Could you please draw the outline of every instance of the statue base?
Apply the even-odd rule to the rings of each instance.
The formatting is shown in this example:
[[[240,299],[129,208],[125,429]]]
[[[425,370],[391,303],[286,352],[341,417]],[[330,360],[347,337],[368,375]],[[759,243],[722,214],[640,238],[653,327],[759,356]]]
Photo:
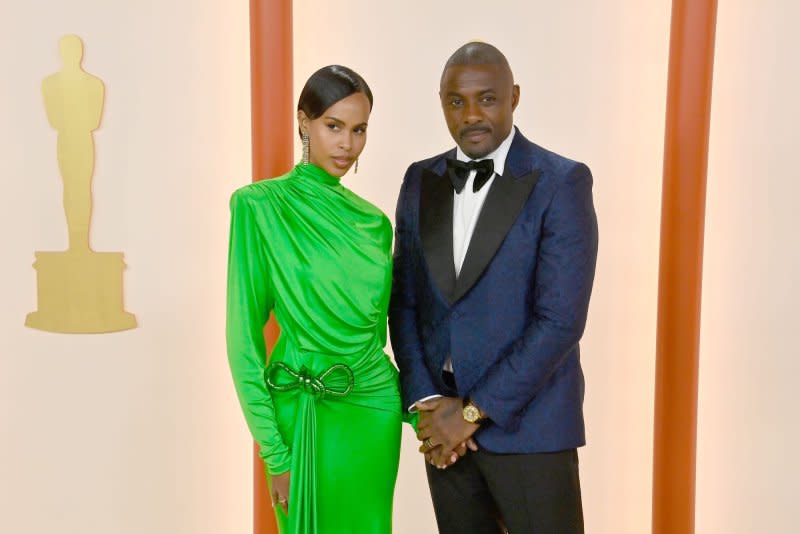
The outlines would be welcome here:
[[[134,315],[123,310],[123,273],[125,266],[122,252],[112,252],[100,253],[89,250],[59,252],[35,252],[36,260],[33,265],[37,272],[38,300],[38,310],[29,314],[24,324],[28,327],[51,332],[68,333],[100,333],[120,331],[134,328],[138,325]]]

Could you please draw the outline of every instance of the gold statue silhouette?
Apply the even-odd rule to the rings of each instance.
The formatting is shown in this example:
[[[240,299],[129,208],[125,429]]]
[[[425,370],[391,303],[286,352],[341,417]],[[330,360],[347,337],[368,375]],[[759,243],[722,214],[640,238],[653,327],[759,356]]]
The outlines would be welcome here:
[[[91,182],[94,164],[94,145],[92,131],[99,127],[104,99],[104,86],[102,81],[80,69],[83,52],[81,40],[77,36],[67,35],[60,40],[60,50],[64,66],[63,70],[46,78],[42,84],[42,88],[49,124],[58,131],[57,148],[59,167],[64,182],[64,205],[68,229],[70,251],[89,250],[89,231],[91,212]]]
[[[92,250],[89,243],[92,202],[91,187],[94,165],[94,150],[93,131],[99,127],[104,101],[104,82],[82,70],[83,45],[79,37],[67,34],[59,42],[63,69],[43,80],[42,89],[48,122],[58,132],[57,145],[58,163],[63,182],[63,197],[68,233],[68,249],[63,252],[36,252],[35,266],[38,277],[38,311],[28,314],[26,326],[48,331],[74,333],[94,333],[118,331],[137,327],[134,315],[124,311],[122,300],[122,272],[125,267],[122,252],[99,253]]]

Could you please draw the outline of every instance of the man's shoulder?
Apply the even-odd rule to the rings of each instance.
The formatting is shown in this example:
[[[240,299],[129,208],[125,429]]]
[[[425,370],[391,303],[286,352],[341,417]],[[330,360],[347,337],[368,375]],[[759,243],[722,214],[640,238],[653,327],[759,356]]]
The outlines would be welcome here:
[[[529,140],[523,136],[518,132],[519,139],[512,145],[512,153],[509,154],[511,160],[518,166],[530,166],[531,170],[536,169],[545,174],[550,175],[562,176],[570,173],[578,166],[584,165],[583,163],[544,147]]]
[[[413,173],[419,173],[423,170],[427,170],[439,173],[444,172],[446,165],[445,159],[449,157],[455,157],[455,149],[453,148],[431,157],[411,163],[408,168],[407,172],[407,176]]]

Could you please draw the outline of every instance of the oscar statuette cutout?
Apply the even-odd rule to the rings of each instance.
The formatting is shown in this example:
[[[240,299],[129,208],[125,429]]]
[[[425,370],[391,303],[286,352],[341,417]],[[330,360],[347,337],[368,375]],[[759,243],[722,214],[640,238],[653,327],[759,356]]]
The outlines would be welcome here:
[[[57,150],[58,164],[63,184],[63,201],[68,233],[68,249],[64,251],[36,251],[34,267],[37,273],[38,309],[27,316],[25,326],[41,330],[64,333],[104,333],[136,328],[137,322],[135,316],[125,311],[123,304],[123,273],[125,266],[122,252],[94,252],[90,245],[90,226],[92,210],[92,181],[95,159],[93,133],[100,125],[105,91],[103,82],[82,69],[83,43],[76,35],[67,35],[60,40],[59,45],[64,68],[47,78],[41,83],[48,123],[57,131]]]

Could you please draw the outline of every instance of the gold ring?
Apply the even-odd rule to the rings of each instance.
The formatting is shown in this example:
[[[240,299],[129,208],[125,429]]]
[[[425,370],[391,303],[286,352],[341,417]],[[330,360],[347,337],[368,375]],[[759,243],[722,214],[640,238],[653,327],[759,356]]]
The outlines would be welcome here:
[[[423,442],[423,444],[427,450],[430,450],[434,448],[434,446],[430,438],[426,438]]]

